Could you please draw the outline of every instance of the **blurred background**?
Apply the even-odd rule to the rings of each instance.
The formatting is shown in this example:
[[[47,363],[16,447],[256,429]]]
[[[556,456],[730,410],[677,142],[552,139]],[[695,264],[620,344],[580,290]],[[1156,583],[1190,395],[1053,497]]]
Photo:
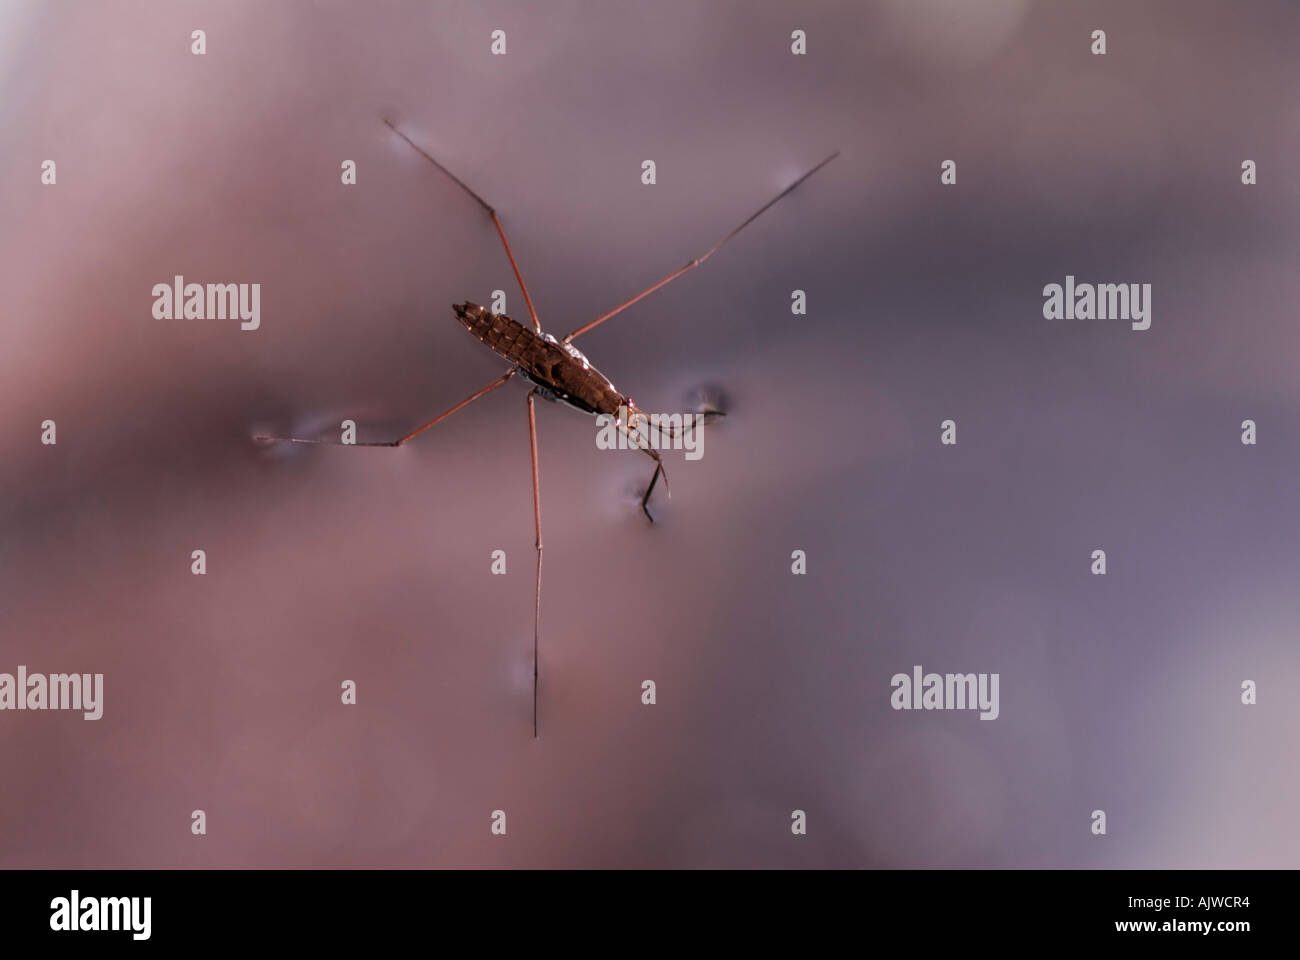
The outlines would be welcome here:
[[[1300,9],[1291,3],[893,0],[827,3],[31,2],[0,7],[0,671],[104,673],[104,718],[49,712],[0,713],[0,866],[1293,867],[1300,865],[1296,495],[1300,450],[1297,303]],[[533,538],[524,386],[512,382],[400,449],[258,448],[257,431],[320,433],[354,418],[362,440],[395,438],[495,378],[503,366],[459,327],[450,304],[506,290],[512,315],[527,314],[488,217],[381,122],[387,117],[498,208],[545,328],[560,335],[684,264],[835,147],[842,156],[696,270],[581,340],[593,363],[648,411],[680,410],[703,385],[726,392],[729,417],[706,428],[703,460],[667,455],[672,499],[656,494],[654,527],[638,511],[648,460],[596,449],[594,421],[550,403],[537,411],[547,573],[542,604],[540,739],[531,738]],[[918,663],[928,671],[1000,673],[1000,717],[889,709],[890,677]],[[151,289],[178,274],[193,282],[261,283],[261,329],[244,333],[236,320],[155,320]],[[1044,320],[1042,287],[1065,279],[1153,284],[1152,323]],[[958,422],[958,445],[939,445],[940,421]],[[494,809],[508,813],[507,837],[489,834]],[[1096,548],[1108,551],[1108,575],[1088,573]],[[1090,55],[1092,30],[1107,31],[1107,56]],[[1240,185],[1244,159],[1258,163],[1258,186]],[[1258,422],[1259,445],[1240,444],[1245,418]],[[42,420],[57,421],[57,446],[40,444]],[[207,836],[190,835],[192,810],[207,812]],[[1092,810],[1107,811],[1107,836],[1090,834]],[[1259,704],[1239,704],[1245,679],[1259,684]],[[357,706],[339,704],[342,681],[357,682]],[[938,183],[945,159],[957,161],[957,186]],[[807,291],[808,315],[791,315],[793,289]],[[791,835],[793,809],[807,811],[808,835]],[[190,574],[192,550],[207,551],[207,575]],[[807,551],[807,576],[790,574],[794,549]],[[57,185],[40,184],[43,160],[57,161]],[[807,55],[791,55],[792,30],[807,32]],[[488,53],[495,29],[507,32],[506,56]],[[507,576],[489,574],[496,549],[507,551]],[[357,162],[357,185],[340,184],[342,161]],[[192,30],[206,31],[206,55],[190,54]]]

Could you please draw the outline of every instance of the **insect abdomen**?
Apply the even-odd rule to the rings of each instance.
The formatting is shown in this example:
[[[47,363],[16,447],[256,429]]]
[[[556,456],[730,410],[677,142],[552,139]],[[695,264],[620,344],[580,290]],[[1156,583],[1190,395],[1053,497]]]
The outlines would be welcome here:
[[[542,387],[556,399],[589,413],[605,412],[614,413],[623,400],[610,382],[592,367],[576,349],[562,347],[552,338],[539,335],[529,328],[505,315],[493,314],[480,305],[466,303],[454,306],[458,319],[479,339],[499,356],[515,365],[529,380]]]
[[[515,365],[523,361],[531,348],[535,348],[533,332],[508,316],[495,314],[478,305],[467,303],[454,306],[458,319],[479,339],[496,353]]]

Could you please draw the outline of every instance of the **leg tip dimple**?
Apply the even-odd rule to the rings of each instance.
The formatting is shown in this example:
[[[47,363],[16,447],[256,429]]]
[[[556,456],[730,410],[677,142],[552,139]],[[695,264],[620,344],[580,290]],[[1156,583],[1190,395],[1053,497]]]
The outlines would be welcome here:
[[[710,381],[698,385],[688,391],[685,400],[686,410],[691,413],[703,415],[706,423],[712,418],[725,415],[731,407],[731,399],[727,392],[719,383]]]

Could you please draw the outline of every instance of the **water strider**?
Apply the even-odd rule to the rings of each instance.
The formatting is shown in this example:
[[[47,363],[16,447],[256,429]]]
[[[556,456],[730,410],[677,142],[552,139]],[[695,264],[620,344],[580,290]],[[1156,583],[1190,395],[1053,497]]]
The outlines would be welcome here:
[[[470,302],[452,305],[457,319],[486,346],[511,365],[505,373],[464,400],[396,440],[384,442],[358,442],[349,446],[398,447],[518,375],[533,384],[526,397],[529,427],[537,556],[534,621],[534,693],[533,732],[537,736],[538,655],[543,544],[542,537],[535,409],[535,397],[564,403],[588,414],[608,414],[633,447],[647,454],[655,461],[654,473],[640,503],[648,519],[654,522],[647,504],[659,478],[667,479],[660,454],[643,440],[637,428],[643,414],[571,342],[698,266],[773,205],[839,155],[838,150],[804,174],[701,255],[609,311],[558,339],[543,331],[533,303],[496,211],[471,189],[389,121],[384,123],[472,197],[489,215],[497,231],[528,308],[531,327]],[[342,444],[340,440],[257,436],[257,440],[318,444]]]

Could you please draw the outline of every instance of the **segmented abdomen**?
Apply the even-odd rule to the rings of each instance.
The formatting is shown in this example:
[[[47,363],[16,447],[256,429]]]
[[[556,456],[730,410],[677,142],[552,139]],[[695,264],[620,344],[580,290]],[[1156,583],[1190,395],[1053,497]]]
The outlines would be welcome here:
[[[458,318],[474,335],[501,357],[513,364],[531,381],[544,389],[549,396],[589,413],[615,413],[624,400],[606,378],[593,368],[576,348],[560,345],[553,338],[539,335],[529,328],[507,316],[494,314],[479,305],[465,303],[454,307]]]
[[[458,310],[458,317],[475,336],[501,356],[512,363],[528,365],[527,361],[540,345],[536,336],[533,332],[508,316],[494,314],[487,311],[475,312]]]

